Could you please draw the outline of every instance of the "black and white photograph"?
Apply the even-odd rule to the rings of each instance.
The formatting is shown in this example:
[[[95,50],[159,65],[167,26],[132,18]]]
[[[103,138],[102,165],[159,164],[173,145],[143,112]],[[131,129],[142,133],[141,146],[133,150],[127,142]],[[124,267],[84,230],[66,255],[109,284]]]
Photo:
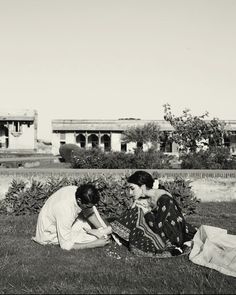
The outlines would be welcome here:
[[[0,294],[236,294],[236,0],[0,0]]]

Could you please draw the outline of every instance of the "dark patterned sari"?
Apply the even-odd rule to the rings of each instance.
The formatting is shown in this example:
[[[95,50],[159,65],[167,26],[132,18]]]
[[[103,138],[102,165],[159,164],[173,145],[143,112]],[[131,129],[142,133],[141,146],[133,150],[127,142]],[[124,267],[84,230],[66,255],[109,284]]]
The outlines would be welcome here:
[[[111,222],[111,226],[114,233],[115,233],[126,242],[131,252],[137,255],[145,256],[170,257],[176,254],[176,248],[182,249],[177,253],[179,254],[183,253],[183,243],[192,239],[197,229],[186,223],[176,200],[166,194],[161,196],[157,202],[157,205],[155,209],[145,214],[141,208],[137,207],[128,210],[117,220]]]

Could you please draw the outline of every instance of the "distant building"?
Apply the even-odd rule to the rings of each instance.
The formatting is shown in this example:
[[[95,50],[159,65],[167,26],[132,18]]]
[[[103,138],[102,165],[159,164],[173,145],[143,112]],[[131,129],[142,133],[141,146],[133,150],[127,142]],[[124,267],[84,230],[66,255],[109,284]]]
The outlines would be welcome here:
[[[5,111],[0,110],[0,152],[15,152],[32,151],[36,151],[37,147],[37,123],[38,125],[37,118],[37,112],[32,110],[23,110]]]
[[[142,126],[150,122],[155,122],[160,126],[160,130],[165,131],[167,136],[173,131],[173,127],[165,120],[157,120],[124,119],[120,120],[52,120],[52,154],[58,154],[59,152],[60,145],[67,143],[72,143],[78,145],[79,147],[87,149],[95,147],[99,147],[105,151],[116,151],[133,152],[133,149],[136,148],[136,143],[124,143],[122,140],[122,133],[128,128],[132,126]],[[225,144],[230,147],[231,153],[236,154],[236,120],[226,121],[226,129],[230,130],[235,134],[229,138],[225,139]],[[167,153],[178,154],[178,145],[174,143],[160,142],[159,149]],[[149,146],[144,145],[142,150],[146,150]]]

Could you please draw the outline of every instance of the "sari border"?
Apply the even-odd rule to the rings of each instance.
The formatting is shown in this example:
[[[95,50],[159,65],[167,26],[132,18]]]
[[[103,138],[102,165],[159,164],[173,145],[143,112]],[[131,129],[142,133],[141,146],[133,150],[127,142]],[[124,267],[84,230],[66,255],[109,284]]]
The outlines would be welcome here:
[[[143,232],[145,237],[146,237],[152,240],[153,243],[157,250],[164,250],[166,247],[166,245],[159,235],[151,231],[151,230],[147,224],[144,217],[144,214],[141,208],[138,208],[138,216],[136,224],[137,228],[141,229]]]
[[[112,228],[112,231],[120,237],[126,241],[129,241],[130,230],[123,225],[117,221],[116,220],[111,223],[110,224]]]
[[[159,253],[147,252],[145,252],[139,249],[132,245],[130,248],[131,253],[132,253],[137,256],[143,257],[160,258],[168,258],[172,257],[171,253],[168,251],[163,251]]]

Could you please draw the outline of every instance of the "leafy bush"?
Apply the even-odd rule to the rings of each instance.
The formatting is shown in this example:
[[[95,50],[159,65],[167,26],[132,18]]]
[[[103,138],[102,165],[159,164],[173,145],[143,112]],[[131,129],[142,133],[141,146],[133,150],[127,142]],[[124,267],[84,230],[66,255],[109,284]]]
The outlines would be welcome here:
[[[98,205],[98,210],[104,218],[118,218],[131,204],[131,199],[128,193],[126,180],[128,175],[115,175],[111,174],[105,175],[91,175],[87,174],[80,177],[81,178],[65,177],[49,177],[46,182],[41,182],[32,178],[30,182],[28,182],[21,180],[13,180],[11,183],[5,198],[0,203],[0,212],[3,214],[21,215],[38,213],[49,196],[60,188],[69,185],[80,185],[87,182],[94,184],[100,192],[100,201]],[[181,178],[177,178],[173,180],[160,181],[161,185],[171,192],[174,198],[176,198],[185,214],[190,214],[195,211],[198,201],[191,190],[190,182]]]
[[[134,166],[134,155],[130,153],[124,154],[126,153],[120,152],[110,152],[106,154],[103,160],[102,167],[104,169],[132,169]]]
[[[167,155],[160,151],[158,151],[154,149],[149,149],[149,150],[145,152],[141,151],[138,149],[136,149],[134,154],[133,165],[132,169],[168,169],[172,167],[171,164],[171,160],[175,157],[171,155]]]
[[[230,154],[230,150],[226,147],[212,147],[207,150],[200,150],[199,152],[195,152],[185,153],[180,156],[181,161],[181,168],[186,169],[235,169],[236,167],[236,161]]]
[[[46,184],[43,183],[34,179],[33,178],[29,184],[27,181],[13,179],[10,186],[5,198],[1,201],[0,210],[3,213],[10,213],[15,215],[19,215],[32,214],[39,212],[45,201],[49,196],[57,190],[62,187],[70,184],[67,178],[49,178]]]
[[[103,168],[103,164],[105,156],[105,153],[101,150],[98,148],[88,149],[90,150],[81,149],[73,150],[71,159],[71,163],[73,168]]]
[[[178,201],[182,210],[183,214],[188,215],[189,215],[195,212],[197,208],[197,204],[200,200],[196,198],[196,197],[191,189],[190,182],[192,181],[188,180],[184,180],[184,179],[180,177],[176,177],[174,181],[170,182],[171,181],[160,181],[160,185],[165,189],[171,193],[174,198]]]
[[[79,150],[80,148],[75,144],[64,144],[62,145],[61,145],[59,149],[59,153],[62,158],[65,162],[70,162],[71,160],[71,155],[72,151]]]
[[[111,152],[105,153],[99,149],[93,149],[89,150],[82,149],[73,151],[73,154],[71,158],[72,168],[89,168],[112,169],[150,169],[171,168],[171,160],[174,156],[166,155],[159,151],[152,149],[144,152],[137,149],[134,154],[129,153],[117,152]]]

